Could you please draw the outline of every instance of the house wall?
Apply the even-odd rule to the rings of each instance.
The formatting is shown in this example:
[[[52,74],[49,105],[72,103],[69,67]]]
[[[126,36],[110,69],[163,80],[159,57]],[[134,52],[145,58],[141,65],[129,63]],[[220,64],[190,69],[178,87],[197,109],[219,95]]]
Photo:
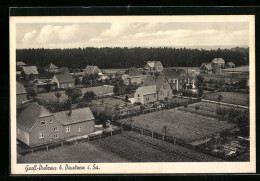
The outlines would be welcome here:
[[[164,100],[167,96],[170,100],[172,97],[172,90],[170,85],[168,81],[165,79],[158,92],[158,100]]]
[[[139,90],[138,88],[134,94],[134,96],[135,102],[139,102],[143,104],[143,96]],[[138,96],[139,94],[139,98]]]
[[[17,126],[17,139],[19,139],[19,140],[27,145],[29,145],[29,133],[26,131]]]
[[[154,94],[144,95],[143,96],[143,100],[142,104],[145,104],[157,101],[157,95],[155,92]]]
[[[86,121],[78,123],[68,125],[64,125],[63,127],[64,135],[65,140],[66,138],[75,137],[91,133],[95,131],[95,121],[93,120],[89,120],[91,121]],[[70,132],[65,132],[67,131],[67,127],[71,128],[70,129]],[[81,127],[81,132],[79,132],[79,127]]]
[[[174,88],[173,86],[172,89],[179,90],[179,85],[178,87],[179,82],[178,79],[168,79],[169,84],[170,83],[173,83],[174,84]]]
[[[60,88],[64,88],[65,89],[70,87],[74,87],[75,86],[74,82],[67,82],[65,83],[60,83]]]
[[[29,132],[30,136],[29,146],[33,146],[47,144],[54,141],[60,140],[64,138],[63,127],[61,123],[54,118],[54,116],[47,116],[49,117],[44,117],[38,120],[37,121],[35,125],[33,127],[30,133]],[[40,138],[40,135],[42,131],[44,134],[44,138]],[[41,125],[41,120],[45,120],[45,125]],[[58,128],[58,131],[55,131],[54,128]],[[59,136],[56,138],[53,136],[55,135]],[[52,123],[50,122],[51,118],[53,122]]]

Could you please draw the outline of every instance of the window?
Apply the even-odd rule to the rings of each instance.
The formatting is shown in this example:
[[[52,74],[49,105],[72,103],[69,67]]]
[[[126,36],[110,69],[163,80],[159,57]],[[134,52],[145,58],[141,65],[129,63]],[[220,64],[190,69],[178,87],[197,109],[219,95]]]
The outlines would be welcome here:
[[[71,83],[70,85],[69,83],[69,87],[72,87]]]
[[[45,125],[46,124],[45,120],[41,120],[40,123],[41,121],[41,125]]]
[[[43,131],[39,133],[39,139],[43,139],[44,137],[44,132]]]
[[[50,119],[50,123],[53,123],[53,119],[51,117]]]
[[[139,97],[140,97],[139,93],[138,96]]]
[[[64,85],[62,83],[61,88],[64,88]]]
[[[70,128],[69,125],[66,129],[66,133],[70,133]]]
[[[20,134],[20,129],[18,127],[17,133]]]
[[[166,89],[167,89],[167,85],[164,85],[163,88]]]
[[[81,132],[81,126],[78,127],[78,132]]]
[[[58,135],[56,134],[55,133],[54,138],[58,138]]]
[[[58,129],[56,126],[54,129],[55,132],[59,130]]]

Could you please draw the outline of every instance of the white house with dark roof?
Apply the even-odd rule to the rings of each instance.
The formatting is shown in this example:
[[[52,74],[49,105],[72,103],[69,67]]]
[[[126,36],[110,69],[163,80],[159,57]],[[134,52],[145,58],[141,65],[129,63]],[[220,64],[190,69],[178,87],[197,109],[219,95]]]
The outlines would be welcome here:
[[[134,98],[135,102],[140,102],[138,103],[146,104],[148,103],[157,101],[157,96],[156,85],[151,85],[153,86],[149,86],[139,87],[134,94]]]
[[[161,62],[159,61],[148,61],[146,65],[145,64],[144,69],[152,72],[157,71],[159,72],[163,70],[163,66]]]
[[[58,83],[57,84],[57,88],[60,88],[65,89],[70,87],[74,87],[75,85],[75,80],[72,75],[68,74],[57,74],[53,76],[52,82]]]
[[[222,68],[226,67],[225,66],[225,62],[223,58],[214,58],[212,61],[213,66],[214,64],[218,64],[219,66],[217,67]]]
[[[59,67],[58,67],[52,63],[48,64],[50,65],[45,66],[44,70],[47,72],[52,73],[58,73],[59,71]]]
[[[87,65],[87,66],[84,70],[84,74],[97,74],[101,76],[103,75],[102,71],[96,66]]]

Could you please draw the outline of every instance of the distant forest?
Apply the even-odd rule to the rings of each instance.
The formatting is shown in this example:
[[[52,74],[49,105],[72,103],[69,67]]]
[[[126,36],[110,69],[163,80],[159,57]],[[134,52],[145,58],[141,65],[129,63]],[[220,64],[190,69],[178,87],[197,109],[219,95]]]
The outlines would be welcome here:
[[[147,61],[161,61],[164,67],[199,67],[202,62],[211,62],[215,58],[223,58],[227,62],[233,61],[236,65],[236,66],[249,64],[249,48],[241,48],[221,49],[213,50],[177,48],[168,48],[164,47],[160,48],[110,48],[107,47],[103,48],[85,48],[63,49],[16,49],[16,61],[22,61],[28,65],[44,66],[52,63],[60,67],[65,66],[71,68],[84,68],[88,65],[96,65],[100,68],[118,68],[141,67],[145,65]]]

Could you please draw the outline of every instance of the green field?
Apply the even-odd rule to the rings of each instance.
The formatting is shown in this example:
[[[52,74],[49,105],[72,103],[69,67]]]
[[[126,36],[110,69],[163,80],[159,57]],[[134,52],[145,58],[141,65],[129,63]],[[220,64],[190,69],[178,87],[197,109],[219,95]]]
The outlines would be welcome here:
[[[231,92],[213,92],[215,93],[210,93],[206,94],[206,99],[214,101],[218,101],[218,96],[220,93],[223,97],[223,100],[222,98],[221,102],[233,104],[239,105],[248,106],[248,102],[249,96],[248,94],[244,94]]]
[[[117,122],[126,124],[130,125],[131,124],[134,126],[139,127],[159,133],[163,135],[163,127],[166,126],[168,131],[167,130],[167,135],[175,138],[180,139],[186,142],[189,142],[209,137],[214,134],[221,132],[225,130],[232,129],[236,127],[236,125],[223,121],[219,120],[219,119],[187,112],[180,111],[176,109],[172,109],[168,110],[163,110],[137,116],[133,117],[131,122],[130,119],[126,119],[118,120]]]

